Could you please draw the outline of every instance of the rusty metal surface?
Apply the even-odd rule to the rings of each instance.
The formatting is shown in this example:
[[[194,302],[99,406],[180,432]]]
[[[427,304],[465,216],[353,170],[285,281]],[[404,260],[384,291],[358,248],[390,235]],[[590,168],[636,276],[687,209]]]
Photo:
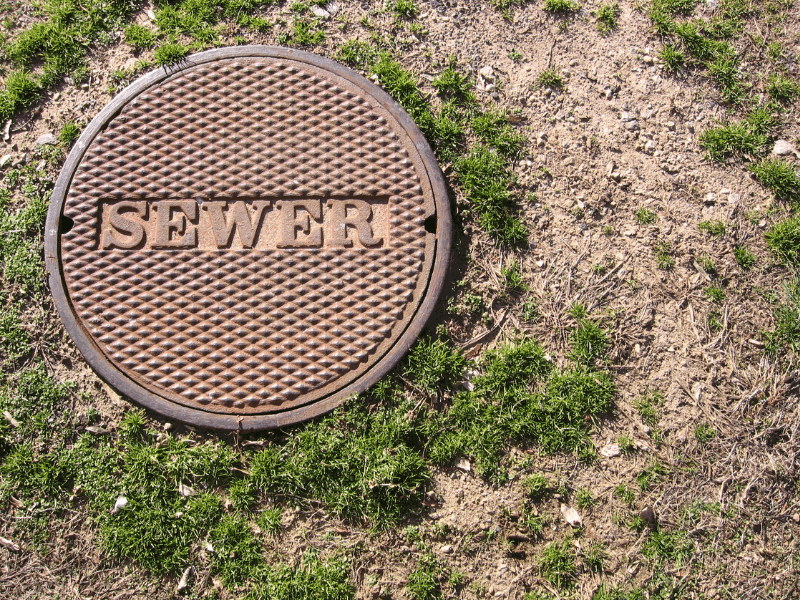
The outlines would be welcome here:
[[[221,429],[259,429],[282,426],[328,412],[350,395],[370,386],[402,357],[428,318],[442,286],[450,245],[449,205],[442,175],[426,141],[406,113],[378,87],[342,65],[309,53],[273,47],[255,46],[214,50],[193,56],[175,70],[155,70],[130,86],[99,114],[74,146],[54,190],[46,230],[45,251],[53,294],[68,331],[92,367],[118,391],[153,410],[192,424]]]

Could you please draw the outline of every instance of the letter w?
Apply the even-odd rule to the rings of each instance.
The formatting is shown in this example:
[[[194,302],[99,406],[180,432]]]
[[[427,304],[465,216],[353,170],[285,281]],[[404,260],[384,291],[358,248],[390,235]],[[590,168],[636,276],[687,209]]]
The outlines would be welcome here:
[[[230,244],[235,227],[244,247],[253,247],[255,235],[259,227],[264,210],[270,205],[272,201],[256,201],[252,203],[255,212],[252,219],[248,212],[246,203],[242,201],[233,202],[227,211],[228,219],[223,213],[223,209],[228,203],[224,201],[210,201],[203,204],[207,208],[211,221],[213,231],[218,247],[226,247]]]

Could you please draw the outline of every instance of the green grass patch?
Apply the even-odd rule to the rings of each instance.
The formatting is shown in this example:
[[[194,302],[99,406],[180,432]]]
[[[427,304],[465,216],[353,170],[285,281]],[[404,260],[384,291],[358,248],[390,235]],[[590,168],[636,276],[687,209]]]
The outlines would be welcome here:
[[[505,113],[497,111],[480,112],[475,110],[471,79],[463,75],[451,63],[432,83],[445,101],[437,115],[420,87],[415,76],[385,52],[379,52],[369,45],[358,41],[349,41],[342,46],[336,56],[347,63],[376,75],[381,85],[411,116],[436,152],[440,160],[453,163],[456,181],[461,188],[471,211],[481,226],[500,244],[517,245],[527,241],[528,231],[517,213],[516,179],[512,172],[510,162],[520,151],[526,140],[510,123]],[[465,151],[467,126],[471,126],[476,136],[482,142]]]
[[[578,572],[576,561],[576,551],[569,540],[563,540],[565,541],[552,543],[545,547],[539,559],[538,564],[541,576],[559,589],[564,590],[572,587]]]
[[[467,202],[476,215],[478,221],[483,228],[502,244],[511,245],[518,245],[527,241],[528,231],[520,218],[514,214],[516,198],[513,190],[516,180],[505,158],[495,150],[483,144],[479,144],[470,149],[468,154],[457,159],[454,164],[456,180],[464,191]]]
[[[761,184],[768,188],[775,194],[776,198],[796,203],[800,202],[800,176],[798,176],[796,167],[792,164],[780,159],[766,159],[760,163],[749,167]]]
[[[501,268],[500,273],[503,285],[505,291],[511,292],[526,291],[529,287],[525,284],[520,265],[516,260],[510,260]]]
[[[707,233],[713,237],[718,238],[724,236],[726,231],[726,227],[724,222],[717,220],[712,221],[703,221],[698,224],[698,229],[703,232]]]
[[[681,51],[675,44],[665,44],[659,53],[659,57],[663,63],[666,70],[673,72],[676,72],[684,68],[686,64],[686,57],[683,51]]]
[[[354,39],[346,42],[338,49],[334,55],[335,59],[343,62],[354,69],[368,70],[375,64],[378,59],[378,51],[372,44]]]
[[[785,300],[775,307],[774,314],[776,323],[775,329],[764,333],[766,340],[766,351],[771,354],[776,354],[788,348],[795,353],[800,352],[800,282],[795,280],[785,285]]]
[[[717,286],[708,286],[704,291],[709,300],[715,303],[722,304],[725,300],[726,296],[724,291],[721,287]]]
[[[508,443],[538,444],[548,452],[568,451],[589,452],[590,444],[587,435],[596,418],[610,410],[615,392],[613,381],[607,372],[580,367],[556,371],[545,357],[543,349],[532,340],[522,340],[488,353],[483,362],[483,373],[472,380],[473,391],[456,395],[451,409],[428,426],[435,434],[429,446],[429,455],[435,464],[449,464],[461,455],[473,459],[476,471],[488,479],[500,482],[506,477],[501,458]]]
[[[633,404],[645,424],[651,427],[657,426],[660,417],[659,410],[664,402],[664,397],[662,393],[657,390],[653,390],[647,389],[644,393],[635,400]]]
[[[537,84],[541,87],[547,87],[555,89],[559,89],[563,88],[564,82],[563,78],[554,67],[543,71],[537,76]]]
[[[770,77],[766,87],[766,90],[770,97],[779,102],[786,104],[794,103],[800,95],[800,84],[795,80],[779,74],[772,74]]]
[[[323,43],[326,38],[326,34],[318,19],[312,19],[304,17],[296,17],[294,19],[291,31],[278,36],[278,42],[281,44],[304,48],[312,47]]]
[[[67,146],[71,146],[79,138],[81,131],[81,127],[77,124],[71,121],[64,124],[61,129],[58,136],[59,141]]]
[[[185,59],[189,52],[189,48],[179,43],[167,43],[156,49],[154,53],[154,59],[155,63],[161,66],[166,66],[177,63]]]
[[[673,248],[670,242],[662,240],[656,243],[653,250],[656,263],[659,269],[666,270],[671,270],[674,266]]]
[[[419,13],[419,8],[414,0],[394,0],[389,2],[387,6],[388,10],[394,13],[399,18],[411,20],[415,18]]]
[[[519,132],[508,120],[507,114],[503,111],[488,111],[474,115],[470,123],[473,131],[480,141],[493,149],[503,156],[512,159],[517,157],[527,141],[526,136]]]
[[[683,565],[693,556],[695,549],[694,544],[688,537],[686,533],[682,531],[669,532],[658,529],[649,534],[642,547],[642,554],[660,564],[666,562],[673,563],[677,568]]]
[[[735,246],[733,251],[735,259],[741,268],[746,271],[752,268],[756,263],[756,256],[745,246],[738,245],[740,246]]]
[[[456,69],[454,65],[450,65],[437,77],[431,83],[441,97],[458,105],[464,105],[468,106],[474,104],[477,100],[472,90],[474,86],[473,80],[468,76],[462,74]]]
[[[579,11],[581,7],[579,3],[572,0],[544,0],[542,8],[546,11],[555,14],[559,14],[563,15],[567,14],[571,14]]]
[[[635,212],[635,216],[638,222],[644,224],[653,224],[657,220],[657,216],[655,212],[645,207],[641,207]]]
[[[765,235],[768,246],[778,258],[783,263],[793,267],[800,267],[800,217],[792,217],[779,222],[773,226]]]
[[[428,393],[443,392],[453,388],[458,380],[463,376],[467,362],[460,352],[441,339],[423,338],[413,346],[406,359],[406,375],[412,379],[417,387]]]
[[[409,596],[415,600],[436,600],[442,597],[442,592],[440,579],[441,569],[438,562],[433,554],[425,554],[419,560],[416,568],[409,573],[407,589]]]
[[[527,496],[534,502],[541,502],[552,490],[550,483],[544,475],[538,474],[534,474],[522,480],[521,485]]]
[[[137,50],[144,50],[151,49],[155,45],[156,37],[155,33],[151,30],[143,26],[136,24],[132,24],[125,28],[124,33],[126,42],[132,46]]]
[[[617,27],[617,20],[621,12],[618,2],[612,2],[614,3],[602,4],[597,10],[596,16],[597,22],[597,27],[601,34],[608,34]]]
[[[707,130],[702,133],[699,139],[701,147],[707,151],[710,158],[718,162],[722,162],[729,157],[756,157],[764,153],[767,144],[771,139],[778,124],[776,119],[770,111],[764,108],[760,108],[753,111],[740,121]]]

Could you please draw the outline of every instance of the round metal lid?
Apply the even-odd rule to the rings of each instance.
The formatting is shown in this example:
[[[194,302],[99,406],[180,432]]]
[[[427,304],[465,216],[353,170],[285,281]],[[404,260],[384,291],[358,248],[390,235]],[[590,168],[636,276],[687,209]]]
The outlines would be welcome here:
[[[378,380],[404,355],[430,316],[443,283],[450,247],[451,221],[444,179],[426,140],[405,111],[377,86],[341,64],[306,52],[276,47],[248,46],[213,50],[192,56],[175,68],[161,68],[145,75],[122,92],[92,121],[73,148],[57,182],[47,217],[45,255],[56,305],[70,335],[96,372],[123,395],[168,417],[209,428],[253,430],[280,427],[325,413]]]

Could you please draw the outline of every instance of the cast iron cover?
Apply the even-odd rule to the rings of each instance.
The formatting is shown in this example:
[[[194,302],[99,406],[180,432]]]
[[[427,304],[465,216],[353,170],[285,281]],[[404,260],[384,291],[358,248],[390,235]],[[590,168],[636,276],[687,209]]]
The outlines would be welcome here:
[[[424,137],[403,109],[377,86],[346,67],[310,53],[284,48],[252,46],[213,50],[195,55],[175,68],[154,70],[128,87],[93,120],[73,148],[57,182],[47,220],[45,250],[52,291],[65,326],[93,369],[122,394],[168,417],[211,428],[252,430],[279,427],[325,413],[379,379],[402,357],[422,329],[441,290],[449,253],[451,226],[448,198],[440,169]]]

